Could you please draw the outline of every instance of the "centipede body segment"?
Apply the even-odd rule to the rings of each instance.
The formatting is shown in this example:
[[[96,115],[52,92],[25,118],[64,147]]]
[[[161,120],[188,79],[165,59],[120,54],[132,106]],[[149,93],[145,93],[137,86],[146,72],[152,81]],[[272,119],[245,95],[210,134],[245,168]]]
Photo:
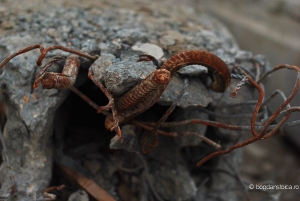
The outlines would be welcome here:
[[[208,68],[208,70],[212,73],[214,80],[212,85],[212,89],[217,92],[224,92],[229,85],[231,80],[231,77],[230,72],[227,66],[224,61],[217,56],[209,52],[202,50],[188,50],[179,53],[171,57],[165,62],[161,68],[169,70],[172,74],[176,72],[180,69],[188,65],[194,65],[192,64],[202,65]]]

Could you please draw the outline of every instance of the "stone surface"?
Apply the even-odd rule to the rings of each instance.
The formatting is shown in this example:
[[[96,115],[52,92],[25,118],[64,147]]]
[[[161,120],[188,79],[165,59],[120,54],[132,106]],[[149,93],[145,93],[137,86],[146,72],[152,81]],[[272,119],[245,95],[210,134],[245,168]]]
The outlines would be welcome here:
[[[1,71],[2,100],[7,106],[7,120],[4,135],[9,152],[8,153],[17,185],[17,200],[39,199],[44,189],[48,187],[51,180],[62,182],[57,173],[52,176],[52,162],[61,163],[52,155],[65,155],[72,162],[64,161],[72,168],[85,164],[84,170],[90,174],[93,180],[119,201],[118,187],[125,183],[138,200],[149,200],[158,196],[166,200],[197,200],[201,197],[209,198],[209,193],[204,195],[198,192],[208,192],[212,189],[221,189],[220,182],[225,180],[233,186],[235,178],[229,179],[220,174],[208,185],[200,186],[208,173],[199,169],[193,171],[196,162],[213,148],[199,140],[187,140],[183,137],[177,138],[159,136],[159,145],[146,155],[141,155],[134,143],[124,144],[121,150],[110,150],[108,146],[112,134],[104,129],[104,116],[98,114],[83,102],[79,102],[75,97],[62,107],[68,107],[67,113],[61,115],[53,126],[53,121],[56,110],[69,93],[64,90],[44,90],[40,87],[32,92],[31,88],[35,62],[39,51],[31,51],[12,60]],[[116,96],[120,95],[144,78],[157,67],[151,62],[136,62],[140,53],[156,51],[158,59],[165,60],[175,53],[188,49],[205,49],[221,57],[228,64],[233,62],[240,51],[234,40],[226,28],[203,12],[197,12],[190,6],[188,10],[171,3],[167,4],[157,1],[147,4],[141,4],[128,0],[127,3],[114,2],[97,5],[85,3],[85,7],[69,8],[65,5],[50,7],[42,12],[38,11],[9,14],[8,9],[0,12],[2,21],[0,56],[1,60],[10,53],[32,44],[40,43],[46,46],[57,44],[87,51],[101,49],[102,56],[92,65],[96,77]],[[212,116],[200,113],[200,108],[215,104],[222,98],[222,102],[230,102],[228,89],[223,96],[212,92],[209,88],[211,80],[204,70],[196,73],[192,72],[182,75],[175,75],[158,104],[148,110],[141,119],[145,118],[150,121],[157,121],[177,97],[182,88],[184,76],[190,81],[179,107],[184,108],[191,106],[198,108],[190,113],[190,109],[179,109],[173,113],[179,118],[170,117],[167,121],[176,121],[180,118],[200,118],[206,120],[214,120]],[[107,104],[107,100],[100,90],[90,82],[77,83],[77,87],[99,104],[103,105]],[[144,146],[145,136],[149,136],[151,142],[151,135],[140,128],[130,128],[128,132],[132,136],[128,139],[138,140],[140,146]],[[1,183],[1,194],[6,194],[10,184],[8,171],[3,162],[0,173]],[[224,133],[219,129],[208,129],[197,124],[192,131],[205,135]],[[237,200],[231,197],[234,192],[220,192],[213,200]],[[46,59],[59,54],[69,55],[59,50],[49,53]],[[79,77],[87,77],[87,65],[80,70]],[[241,102],[252,97],[252,92],[235,100]],[[234,158],[232,164],[235,168],[241,162]],[[112,147],[118,146],[116,138],[112,138]],[[150,44],[150,50],[136,44]],[[217,108],[216,112],[227,112],[226,108]],[[174,132],[184,132],[187,127],[182,127]],[[234,119],[230,123],[239,124],[240,119]],[[90,168],[91,164],[97,164],[97,168]],[[225,139],[221,145],[229,145]],[[175,12],[165,12],[173,8]],[[55,135],[51,134],[55,129]],[[86,114],[90,109],[91,113]]]
[[[24,55],[20,56],[10,62],[1,73],[1,81],[2,93],[1,97],[7,108],[6,112],[7,120],[4,130],[5,143],[8,148],[8,156],[10,160],[10,164],[13,168],[12,173],[14,176],[20,197],[38,197],[37,192],[48,186],[51,178],[52,161],[52,144],[50,139],[53,129],[52,123],[55,111],[62,99],[67,94],[63,91],[59,91],[55,89],[47,91],[40,88],[32,92],[31,85],[31,81],[34,70],[36,55],[33,51]],[[17,36],[13,36],[1,40],[1,58],[18,49],[23,48],[31,44],[37,43],[42,39],[38,38],[32,38],[28,36],[23,37]],[[1,184],[1,194],[6,194],[7,189],[11,186],[10,180],[6,179],[9,175],[3,163],[3,168],[0,172]]]
[[[142,53],[146,54],[151,55],[157,59],[161,59],[164,55],[162,48],[154,44],[146,43],[138,43],[133,46],[132,45],[132,50],[144,52]]]
[[[188,200],[194,197],[197,191],[195,182],[189,174],[187,170],[185,169],[186,167],[180,164],[173,164],[168,161],[165,162],[167,163],[163,166],[158,167],[154,170],[152,174],[152,179],[154,184],[154,188],[158,191],[157,192],[163,200],[172,200],[177,201]]]
[[[148,62],[144,61],[138,62],[137,61],[139,57],[138,56],[134,56],[126,59],[120,62],[115,63],[109,66],[106,71],[105,76],[105,86],[106,84],[108,90],[115,95],[118,96],[129,90],[143,79],[145,79],[150,73],[154,71],[156,67],[152,62]]]
[[[86,192],[82,190],[79,190],[75,192],[69,197],[68,201],[89,201],[88,194]]]
[[[118,136],[116,135],[111,139],[110,146],[111,149],[124,149],[130,152],[134,152],[139,153],[141,148],[138,142],[137,136],[135,132],[134,133],[135,127],[131,125],[126,125],[122,127],[122,131],[123,143],[120,143],[120,140]]]
[[[183,96],[178,105],[179,107],[184,108],[191,106],[189,107],[194,107],[198,106],[202,107],[206,107],[212,100],[207,90],[204,85],[200,82],[198,82],[200,78],[192,77],[188,78],[189,82],[189,84]],[[167,87],[158,101],[159,104],[166,105],[171,105],[177,98],[179,94],[182,89],[184,81],[184,79],[179,76],[175,75],[172,79],[170,83]]]

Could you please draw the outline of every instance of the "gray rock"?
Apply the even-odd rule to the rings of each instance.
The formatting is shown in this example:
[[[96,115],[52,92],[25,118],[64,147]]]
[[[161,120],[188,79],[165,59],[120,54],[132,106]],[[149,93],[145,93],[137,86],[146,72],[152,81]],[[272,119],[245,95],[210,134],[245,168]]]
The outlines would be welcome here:
[[[184,109],[178,108],[173,112],[172,116],[172,120],[175,121],[181,121],[189,119],[194,119],[209,120],[208,115],[204,113],[196,107],[189,107]],[[197,125],[187,124],[189,125],[184,125],[177,128],[171,128],[171,131],[174,131],[183,134],[186,132],[194,132],[200,135],[205,135],[207,127],[203,125]],[[184,147],[191,146],[195,146],[199,145],[202,141],[203,140],[194,136],[181,136],[174,139],[180,146]]]
[[[154,187],[161,198],[165,200],[169,200],[180,201],[187,200],[195,196],[197,191],[196,185],[185,166],[184,166],[180,164],[166,165],[165,163],[165,165],[158,167],[154,171],[152,174],[152,178],[154,185]],[[166,161],[167,164],[170,162]]]
[[[138,56],[133,56],[123,61],[115,63],[109,66],[107,69],[105,80],[105,84],[110,92],[117,96],[123,94],[123,93],[131,88],[143,79],[145,79],[149,74],[155,70],[156,66],[151,62],[141,61],[142,62],[137,62],[138,58]]]
[[[162,48],[154,44],[146,43],[138,43],[133,46],[132,45],[132,50],[144,52],[142,53],[146,54],[151,55],[157,59],[157,60],[161,59],[164,55]]]
[[[191,65],[187,66],[179,70],[178,73],[184,75],[193,76],[197,76],[203,73],[207,73],[208,71],[206,67],[199,65]]]
[[[73,193],[72,194],[68,199],[68,201],[89,201],[89,198],[87,193],[83,190],[79,190]]]
[[[247,60],[251,54],[240,51],[230,33],[219,23],[202,12],[197,13],[192,9],[181,9],[174,4],[174,12],[165,13],[165,8],[154,2],[144,7],[134,4],[106,4],[100,9],[93,7],[67,9],[63,7],[50,8],[42,12],[25,12],[17,18],[5,11],[1,12],[1,32],[1,37],[0,56],[1,60],[11,53],[30,45],[40,43],[46,46],[57,44],[75,47],[88,52],[101,49],[101,56],[91,66],[95,75],[114,95],[118,96],[130,89],[157,68],[152,62],[136,62],[140,53],[147,53],[163,60],[178,52],[188,49],[206,49],[221,57],[228,65],[239,59],[252,70],[256,68]],[[51,181],[53,158],[52,153],[54,145],[52,141],[53,119],[57,108],[67,95],[67,90],[44,90],[40,87],[32,92],[33,70],[39,51],[32,51],[12,59],[1,71],[0,83],[2,88],[1,100],[7,105],[7,120],[4,131],[4,136],[12,169],[17,185],[17,200],[33,200],[40,197]],[[234,181],[230,180],[222,174],[211,173],[213,180],[210,181],[211,186],[201,185],[204,177],[201,169],[191,176],[196,160],[210,150],[202,150],[204,143],[193,137],[168,137],[159,136],[159,146],[143,157],[146,162],[137,160],[142,166],[143,171],[134,171],[138,182],[132,188],[135,196],[149,199],[149,192],[156,191],[163,199],[174,200],[230,200],[233,194],[222,191],[222,182],[227,181],[228,186],[234,186]],[[97,183],[118,200],[117,189],[121,182],[129,186],[132,182],[132,173],[121,170],[111,162],[112,158],[117,159],[119,164],[130,165],[133,153],[123,150],[138,152],[144,140],[143,129],[123,126],[124,139],[130,139],[128,144],[120,145],[117,137],[112,139],[111,148],[121,148],[121,150],[108,151],[109,132],[104,129],[104,120],[91,115],[85,116],[77,111],[84,103],[80,102],[72,108],[69,117],[75,116],[79,119],[70,125],[73,129],[63,129],[63,142],[69,146],[69,153],[79,145],[85,144],[91,136],[100,138],[99,147],[95,146],[93,154],[100,155],[97,168],[87,168],[93,173],[93,178]],[[183,69],[173,77],[168,87],[159,100],[159,104],[169,106],[176,100],[183,85],[183,75],[189,79],[189,85],[178,107],[167,120],[176,121],[193,118],[223,121],[237,125],[245,119],[228,119],[202,113],[199,109],[211,105],[210,110],[219,113],[237,113],[240,109],[231,110],[221,104],[242,102],[253,98],[252,89],[246,88],[249,92],[241,93],[233,102],[228,93],[235,87],[235,81],[224,94],[218,94],[209,90],[204,69],[196,70],[194,65]],[[2,162],[0,172],[1,186],[0,195],[6,195],[11,184],[6,164]],[[171,128],[175,132],[194,131],[204,135],[211,134],[207,132],[207,127],[200,125]],[[87,83],[88,87],[83,89],[84,93],[90,93],[98,104],[105,104],[107,100],[93,91],[96,87]],[[216,128],[211,135],[223,137],[233,133],[231,140],[235,141],[240,133]],[[74,123],[82,128],[89,127],[84,134],[74,137]],[[235,155],[227,155],[233,158],[233,165],[238,168],[240,156],[238,150]],[[158,117],[163,112],[150,108],[148,117]],[[77,161],[96,160],[88,157],[93,153],[81,154]],[[61,51],[53,51],[48,54],[44,63],[51,57],[59,54],[70,55]],[[197,154],[185,154],[182,150],[191,151],[192,147],[197,150]],[[79,75],[87,78],[86,69],[81,68]],[[147,169],[149,181],[142,180]],[[210,197],[210,189],[215,189],[214,199]],[[150,161],[159,160],[159,167]],[[97,130],[95,135],[91,135],[91,129]],[[263,58],[256,58],[260,63],[264,62]],[[97,118],[95,125],[89,125]],[[221,144],[228,145],[222,139]],[[158,119],[150,118],[150,122]],[[225,165],[220,163],[219,169]],[[150,186],[155,186],[154,191]],[[72,130],[71,134],[67,135]]]
[[[100,50],[96,41],[97,40],[91,39],[88,40],[82,44],[82,48],[81,46],[82,51],[87,52],[90,54],[95,55],[93,54],[100,55]]]
[[[112,64],[116,62],[116,57],[114,55],[110,54],[102,54],[92,65],[91,67],[93,71],[93,73],[96,79],[100,81],[103,84],[106,77],[107,68],[112,65]]]
[[[138,141],[136,133],[134,131],[135,127],[131,125],[126,125],[122,127],[122,131],[123,143],[120,143],[119,137],[116,135],[111,139],[110,148],[113,149],[124,149],[130,152],[135,152],[139,153],[141,148],[138,143]]]
[[[182,108],[186,108],[191,106],[196,107],[206,107],[212,100],[207,90],[198,78],[194,77],[190,77],[189,80],[189,84],[183,96],[183,97],[179,103],[178,106]],[[181,90],[183,85],[184,79],[176,75],[174,75],[171,81],[162,95],[158,101],[159,104],[164,105],[171,105],[177,98]]]
[[[1,72],[1,88],[6,90],[2,94],[2,100],[7,106],[7,121],[5,125],[4,136],[6,145],[8,149],[8,156],[17,187],[18,197],[25,198],[36,199],[40,194],[49,184],[51,177],[52,165],[53,161],[52,154],[52,144],[49,140],[52,133],[53,127],[52,123],[54,118],[55,110],[67,93],[55,89],[51,90],[44,90],[40,88],[31,93],[31,80],[33,75],[35,63],[37,56],[33,50],[10,61]],[[34,44],[41,39],[39,38],[11,36],[11,37],[1,39],[1,58],[5,55],[12,53],[16,50],[21,49],[31,44]],[[11,185],[9,177],[8,170],[4,163],[0,172],[1,184],[1,189],[0,194],[6,194],[7,189],[9,189]]]

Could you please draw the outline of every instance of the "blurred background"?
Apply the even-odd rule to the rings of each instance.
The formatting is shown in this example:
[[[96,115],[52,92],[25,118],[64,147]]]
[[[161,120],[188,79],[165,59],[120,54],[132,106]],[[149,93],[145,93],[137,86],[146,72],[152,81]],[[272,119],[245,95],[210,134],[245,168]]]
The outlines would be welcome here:
[[[276,66],[280,64],[287,64],[300,66],[300,0],[274,0],[270,1],[266,0],[241,0],[243,1],[233,0],[222,1],[220,0],[215,0],[211,1],[203,1],[203,3],[210,13],[216,17],[228,27],[240,46],[241,49],[253,52],[255,54],[264,54],[270,62],[272,66]],[[276,89],[281,89],[288,95],[294,85],[295,74],[296,73],[284,70],[274,74],[268,79],[267,88],[267,95]],[[300,142],[299,127],[293,127],[285,129],[288,136],[288,138],[300,148]],[[300,95],[299,92],[297,96],[292,103],[296,104],[300,102]],[[292,120],[300,119],[300,114],[295,114],[289,119]],[[274,110],[278,104],[274,101],[272,107]],[[279,97],[276,101],[281,101]]]
[[[281,64],[287,64],[300,66],[300,0],[229,0],[225,1],[219,0],[214,0],[210,1],[200,1],[204,8],[212,15],[225,24],[237,41],[241,49],[253,52],[253,54],[264,54],[273,67]],[[283,136],[277,135],[270,139],[249,145],[244,150],[244,159],[240,170],[243,178],[254,183],[292,184],[300,185],[300,164],[299,160],[300,148],[300,127],[298,126],[284,129]],[[277,89],[283,90],[288,96],[295,83],[295,72],[287,70],[281,70],[271,75],[265,83],[267,96]],[[296,191],[289,191],[281,190],[281,200],[298,200],[300,194],[300,190]],[[282,99],[278,97],[270,104],[273,111],[282,103]],[[299,105],[300,101],[300,93],[298,93],[292,102],[294,106]],[[300,119],[300,113],[294,113],[288,121]],[[263,198],[257,195],[257,201]],[[251,198],[256,200],[253,194]]]

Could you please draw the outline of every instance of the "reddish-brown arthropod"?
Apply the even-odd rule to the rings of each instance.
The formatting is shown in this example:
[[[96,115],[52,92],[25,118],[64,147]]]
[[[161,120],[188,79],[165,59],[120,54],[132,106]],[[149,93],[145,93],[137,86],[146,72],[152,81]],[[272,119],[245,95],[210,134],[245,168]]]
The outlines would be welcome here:
[[[98,112],[111,109],[113,115],[109,115],[106,120],[106,125],[107,129],[116,131],[121,141],[122,139],[119,123],[121,123],[131,119],[151,107],[158,99],[170,81],[172,75],[180,69],[188,65],[195,64],[206,66],[212,74],[214,78],[212,89],[217,92],[224,92],[228,86],[231,78],[229,70],[225,63],[220,58],[209,52],[201,50],[188,50],[177,54],[168,59],[160,68],[153,72],[147,77],[121,97],[113,98],[107,89],[97,80],[95,78],[91,68],[89,71],[88,76],[105,94],[109,98],[109,103],[105,106],[99,107]],[[55,88],[59,89],[70,88],[75,81],[80,65],[80,61],[79,56],[89,59],[93,61],[97,59],[99,55],[91,55],[75,50],[61,46],[52,46],[45,48],[40,45],[33,45],[10,55],[0,63],[0,69],[11,59],[18,55],[34,49],[40,49],[41,54],[36,63],[40,66],[48,51],[59,49],[75,54],[70,56],[66,60],[62,73],[46,72],[49,67],[55,62],[66,59],[60,56],[53,57],[44,67],[35,81],[34,88],[37,88],[41,82],[43,88],[48,89]],[[152,60],[155,64],[159,63],[154,58],[149,55],[142,55],[139,61],[146,60]]]
[[[60,49],[79,56],[72,55],[66,59],[65,67],[62,73],[45,72],[55,62],[66,58],[58,56],[51,59],[45,66],[40,73],[34,84],[35,89],[40,83],[45,88],[69,88],[80,96],[93,107],[107,116],[106,121],[106,127],[111,130],[115,130],[122,142],[121,131],[119,127],[119,123],[128,122],[159,134],[176,137],[180,135],[177,133],[170,133],[157,129],[160,127],[165,127],[176,126],[184,124],[201,124],[233,130],[251,130],[253,137],[243,142],[236,144],[228,149],[215,152],[210,154],[197,163],[198,166],[215,156],[228,153],[233,150],[254,142],[260,139],[265,139],[273,135],[281,126],[290,125],[294,123],[285,123],[293,111],[300,111],[299,107],[290,107],[289,104],[297,92],[300,84],[300,69],[296,66],[282,65],[275,67],[273,71],[269,71],[258,80],[254,81],[251,77],[241,70],[240,70],[244,77],[243,79],[232,94],[234,96],[243,84],[247,81],[251,83],[259,92],[259,98],[251,118],[251,126],[238,126],[196,119],[179,122],[173,122],[163,123],[164,119],[156,124],[138,122],[132,118],[143,112],[153,105],[161,95],[171,79],[172,75],[180,69],[188,65],[195,64],[199,64],[207,67],[213,77],[212,89],[217,92],[224,92],[229,85],[231,80],[231,75],[229,70],[225,63],[218,57],[208,52],[201,50],[190,50],[181,52],[171,57],[158,69],[153,72],[146,78],[130,90],[120,97],[113,97],[103,84],[96,79],[91,68],[89,70],[88,76],[105,94],[109,98],[109,103],[105,106],[100,107],[94,103],[72,86],[76,78],[80,64],[80,56],[93,61],[97,59],[100,55],[92,55],[68,48],[60,46],[53,46],[46,48],[40,45],[33,45],[19,51],[6,57],[0,64],[0,69],[10,60],[16,56],[37,48],[40,49],[41,54],[37,61],[37,65],[41,65],[44,58],[49,50]],[[255,125],[256,118],[264,99],[264,92],[258,83],[269,74],[274,71],[283,68],[294,70],[297,74],[296,83],[292,92],[284,101],[280,107],[269,117],[266,120],[263,126],[259,127]],[[151,55],[141,55],[139,61],[153,61],[158,67],[158,62]],[[278,124],[270,125],[280,115],[284,116]],[[200,136],[194,133],[187,132],[185,135]],[[207,142],[215,146],[213,142],[209,142],[209,139],[202,138]],[[112,114],[105,111],[110,109],[112,110]]]
[[[173,74],[177,72],[180,69],[188,65],[195,64],[206,66],[213,76],[213,80],[212,89],[217,92],[224,92],[230,83],[231,78],[229,70],[225,63],[220,58],[213,54],[202,50],[188,50],[176,54],[170,58],[158,69],[151,73],[151,74],[130,90],[120,97],[113,97],[103,84],[96,79],[91,68],[89,70],[88,76],[105,94],[108,98],[109,102],[106,106],[98,107],[98,112],[104,113],[107,117],[105,123],[107,129],[111,130],[115,130],[122,143],[122,136],[119,124],[130,120],[150,107],[157,101],[167,86],[171,79]],[[93,61],[97,59],[100,55],[91,55],[65,47],[56,45],[45,48],[40,45],[34,45],[18,51],[5,58],[0,64],[0,69],[10,60],[16,56],[34,49],[39,49],[41,53],[36,63],[40,66],[48,51],[58,49],[72,53],[72,55],[67,58],[60,56],[53,57],[44,67],[35,81],[33,88],[37,88],[41,84],[43,88],[48,89],[55,88],[60,89],[71,88],[75,93],[79,94],[78,90],[72,87],[73,84],[77,76],[81,61],[79,57],[83,57]],[[48,72],[46,71],[53,63],[65,59],[65,65],[62,73]],[[139,61],[153,61],[158,67],[158,62],[150,55],[141,55]],[[96,104],[92,103],[88,98],[80,95],[95,108]],[[111,109],[112,114],[102,111]],[[156,129],[159,134],[167,134],[164,132]],[[141,125],[145,127],[146,129],[146,125]],[[136,123],[138,125],[142,124]]]
[[[184,51],[177,54],[173,56],[164,63],[161,68],[169,70],[172,74],[176,72],[180,69],[188,65],[197,64],[202,65],[207,67],[209,71],[211,71],[212,74],[214,78],[214,81],[212,85],[212,89],[217,92],[224,92],[229,85],[231,80],[231,77],[230,72],[227,66],[224,62],[224,61],[215,55],[209,52],[201,50],[187,50],[189,51]]]
[[[228,68],[224,62],[220,58],[213,54],[206,51],[200,50],[188,50],[176,54],[170,58],[157,70],[152,73],[129,91],[121,97],[115,100],[115,104],[118,115],[114,116],[116,117],[118,122],[123,122],[139,114],[147,109],[153,105],[159,98],[170,81],[172,75],[180,69],[186,66],[194,64],[202,65],[208,67],[209,71],[211,71],[214,78],[212,89],[217,92],[224,92],[229,85],[231,78],[230,72]],[[147,60],[151,60],[155,62],[153,63],[158,63],[154,58],[148,55],[142,55],[138,61]],[[107,118],[107,128],[110,129],[110,126],[113,126],[112,119]],[[115,128],[115,123],[113,128]]]

